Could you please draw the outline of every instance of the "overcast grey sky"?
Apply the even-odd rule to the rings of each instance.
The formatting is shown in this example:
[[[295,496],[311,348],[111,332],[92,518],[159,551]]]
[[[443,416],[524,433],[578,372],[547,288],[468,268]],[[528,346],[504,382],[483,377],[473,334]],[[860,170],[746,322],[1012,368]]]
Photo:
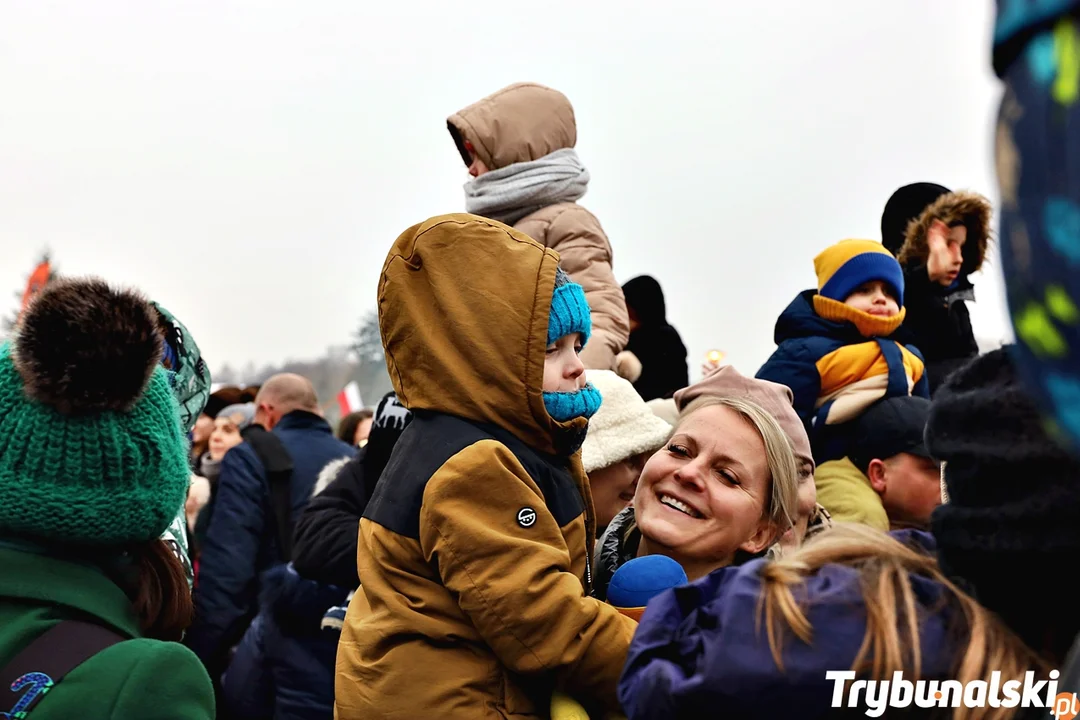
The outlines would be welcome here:
[[[889,195],[902,184],[923,180],[983,192],[996,201],[991,138],[1000,87],[988,69],[992,3],[975,0],[700,2],[641,4],[557,0],[525,6],[503,0],[470,3],[258,0],[109,0],[50,2],[0,0],[0,301],[5,308],[46,245],[64,274],[96,274],[141,288],[175,312],[191,329],[212,367],[315,357],[347,339],[362,315],[375,307],[376,280],[387,249],[401,230],[432,215],[462,210],[466,172],[444,126],[446,115],[513,81],[538,81],[565,91],[576,107],[581,157],[593,176],[583,204],[599,216],[612,241],[619,282],[650,272],[665,286],[670,318],[689,346],[692,375],[709,348],[722,348],[739,369],[752,374],[771,351],[774,319],[798,291],[814,284],[812,257],[825,246],[845,237],[879,238],[880,214]],[[976,278],[975,332],[990,340],[1009,336],[997,259]]]

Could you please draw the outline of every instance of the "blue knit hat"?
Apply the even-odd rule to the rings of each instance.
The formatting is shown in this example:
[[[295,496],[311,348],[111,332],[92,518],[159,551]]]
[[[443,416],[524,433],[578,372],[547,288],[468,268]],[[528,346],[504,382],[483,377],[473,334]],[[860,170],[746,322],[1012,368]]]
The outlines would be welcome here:
[[[549,345],[572,333],[581,333],[583,348],[591,333],[591,313],[581,286],[571,281],[569,277],[561,268],[557,268],[554,291],[549,315],[548,336],[547,340]],[[580,390],[572,392],[544,392],[543,397],[548,414],[558,422],[567,422],[578,417],[590,418],[598,411],[603,397],[590,383]]]
[[[555,289],[554,289],[549,316],[547,343],[552,344],[562,337],[575,333],[582,334],[582,347],[586,345],[591,333],[591,313],[582,287],[572,281],[561,268],[556,268]]]

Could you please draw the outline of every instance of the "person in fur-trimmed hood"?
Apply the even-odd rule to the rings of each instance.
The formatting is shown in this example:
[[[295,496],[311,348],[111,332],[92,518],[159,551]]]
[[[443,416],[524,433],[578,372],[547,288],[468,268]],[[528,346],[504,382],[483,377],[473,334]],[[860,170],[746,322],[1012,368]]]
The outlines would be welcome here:
[[[984,196],[964,191],[956,191],[931,183],[916,183],[899,188],[888,201],[881,222],[883,245],[896,255],[904,271],[906,317],[897,336],[902,342],[916,345],[924,356],[932,396],[947,376],[979,353],[965,301],[975,301],[974,287],[968,276],[980,270],[988,252],[992,206]]]
[[[615,369],[615,356],[626,347],[631,328],[622,290],[613,273],[612,247],[597,217],[575,202],[585,195],[591,177],[575,151],[577,132],[573,107],[567,97],[556,90],[534,83],[514,83],[450,116],[446,125],[473,179],[465,185],[467,211],[514,227],[560,255],[562,268],[585,291],[593,322],[592,340],[581,356],[587,369]]]

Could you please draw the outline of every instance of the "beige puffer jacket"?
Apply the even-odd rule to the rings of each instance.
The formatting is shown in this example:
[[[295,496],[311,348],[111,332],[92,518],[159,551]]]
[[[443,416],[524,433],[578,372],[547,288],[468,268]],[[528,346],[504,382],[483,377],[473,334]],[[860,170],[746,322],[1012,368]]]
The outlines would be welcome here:
[[[583,287],[592,312],[593,334],[581,357],[589,369],[615,369],[615,356],[625,348],[629,335],[629,319],[622,291],[613,274],[613,255],[611,245],[598,219],[586,209],[574,202],[562,202],[545,207],[519,220],[514,227],[560,255],[560,264],[573,280]],[[470,143],[487,168],[493,170],[517,163],[536,160],[560,149],[574,147],[576,143],[576,125],[572,105],[562,93],[538,84],[520,83],[506,87],[449,117],[448,127],[466,164],[471,164],[471,156],[464,143]]]

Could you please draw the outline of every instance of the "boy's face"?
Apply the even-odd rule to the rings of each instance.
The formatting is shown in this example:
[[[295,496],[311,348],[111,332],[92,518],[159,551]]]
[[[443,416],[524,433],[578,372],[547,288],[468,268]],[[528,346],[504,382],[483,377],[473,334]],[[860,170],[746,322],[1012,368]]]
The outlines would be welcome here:
[[[935,220],[928,231],[927,238],[928,249],[927,268],[929,279],[933,282],[947,287],[955,281],[961,270],[963,263],[963,248],[967,238],[967,228],[963,225],[950,227],[940,220]]]
[[[475,178],[489,171],[485,163],[481,160],[470,142],[466,141],[466,148],[470,155],[471,163],[468,168],[468,171],[471,176]]]
[[[879,280],[872,280],[860,286],[850,295],[845,299],[844,304],[876,317],[891,317],[899,314],[899,306],[891,291],[885,283]]]
[[[581,335],[577,332],[562,337],[547,347],[544,367],[543,392],[574,392],[584,388],[586,381],[583,364],[579,356],[582,345]]]

